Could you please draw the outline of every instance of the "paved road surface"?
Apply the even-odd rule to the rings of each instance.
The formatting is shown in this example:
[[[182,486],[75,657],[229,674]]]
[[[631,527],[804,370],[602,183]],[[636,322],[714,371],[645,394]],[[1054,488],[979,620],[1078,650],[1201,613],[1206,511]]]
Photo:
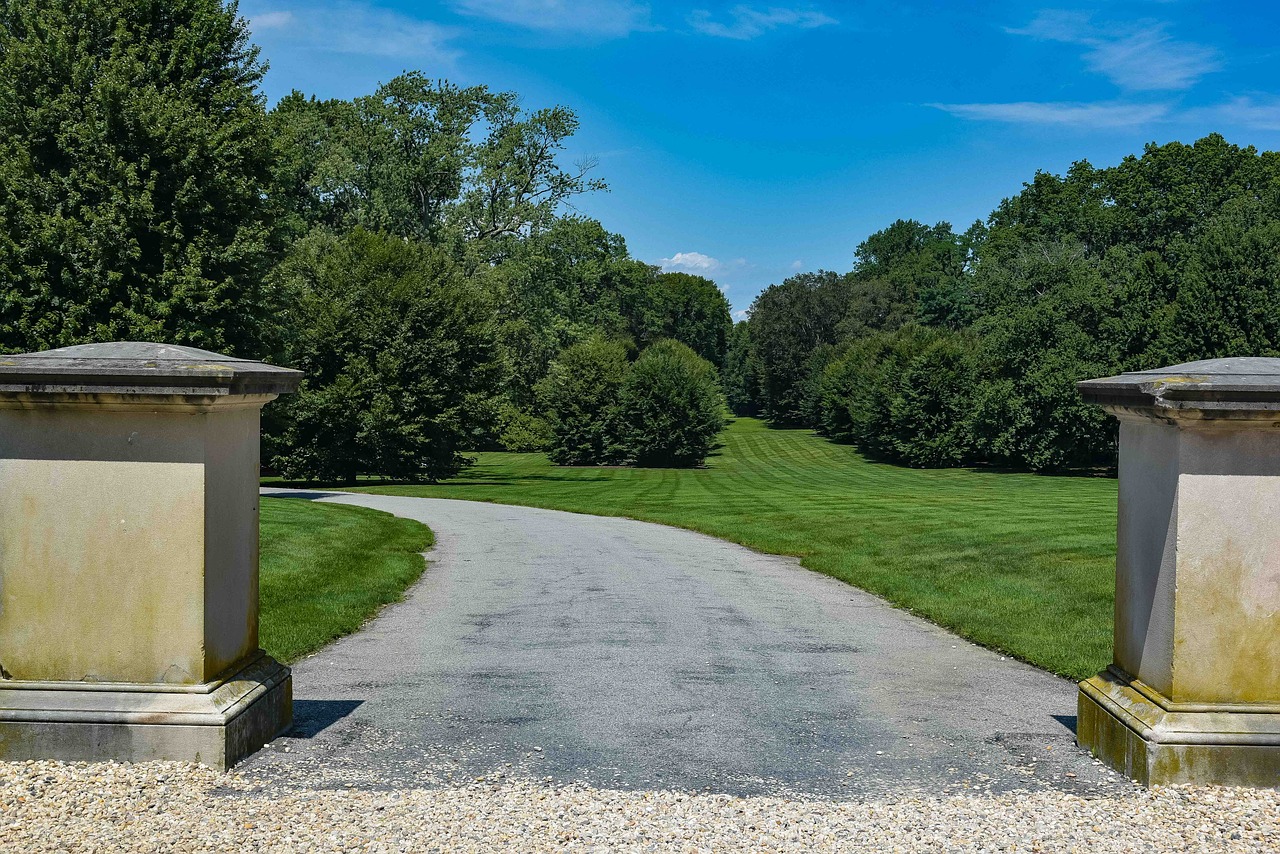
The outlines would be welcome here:
[[[330,493],[294,493],[296,498],[368,506],[428,523],[438,537],[427,572],[402,603],[391,606],[364,629],[294,666],[296,729],[240,768],[276,781],[321,777],[333,785],[396,787],[501,773],[608,787],[702,789],[739,794],[869,795],[1051,787],[1098,794],[1126,785],[1074,747],[1075,685],[966,642],[852,587],[804,569],[791,559],[769,556],[699,534],[642,522],[464,501]]]

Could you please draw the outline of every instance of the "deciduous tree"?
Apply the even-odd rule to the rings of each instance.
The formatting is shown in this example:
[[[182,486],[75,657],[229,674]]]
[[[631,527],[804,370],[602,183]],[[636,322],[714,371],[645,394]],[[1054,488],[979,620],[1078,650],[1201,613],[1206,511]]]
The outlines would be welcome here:
[[[282,399],[273,409],[269,457],[282,474],[292,478],[349,483],[362,473],[407,480],[434,481],[457,473],[478,435],[494,420],[502,377],[489,294],[445,253],[435,248],[358,228],[340,237],[320,231],[299,242],[277,274],[291,298],[291,327],[294,331],[287,350],[287,363],[307,373],[298,394]]]
[[[623,343],[597,334],[564,350],[553,364],[547,376],[538,387],[552,435],[551,446],[548,455],[553,462],[563,465],[597,465],[624,462],[627,456],[619,418],[619,396],[628,367],[627,348]]]
[[[679,341],[663,340],[646,348],[628,370],[620,391],[618,413],[622,431],[622,442],[629,461],[641,466],[686,467],[702,464],[715,446],[715,440],[725,423],[722,397],[713,366]]]

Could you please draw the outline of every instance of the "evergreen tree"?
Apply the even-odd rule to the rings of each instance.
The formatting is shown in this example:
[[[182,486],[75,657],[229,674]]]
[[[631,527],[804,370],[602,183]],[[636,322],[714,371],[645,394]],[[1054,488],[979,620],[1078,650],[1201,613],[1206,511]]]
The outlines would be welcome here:
[[[213,0],[8,0],[0,6],[0,350],[33,350],[108,339],[161,340],[247,356],[264,356],[271,348],[275,296],[263,285],[277,246],[268,195],[271,151],[259,83],[264,71],[235,5]]]
[[[728,406],[735,415],[746,416],[756,415],[758,411],[756,401],[758,397],[756,371],[751,352],[750,337],[750,320],[742,320],[734,324],[729,336],[722,376],[722,383]]]
[[[797,274],[766,289],[757,296],[750,309],[750,358],[756,370],[758,402],[766,418],[780,426],[808,425],[809,399],[813,386],[810,370],[815,366],[811,356],[818,347],[837,343],[840,338],[839,327],[848,310],[851,285],[850,277],[827,271]]]

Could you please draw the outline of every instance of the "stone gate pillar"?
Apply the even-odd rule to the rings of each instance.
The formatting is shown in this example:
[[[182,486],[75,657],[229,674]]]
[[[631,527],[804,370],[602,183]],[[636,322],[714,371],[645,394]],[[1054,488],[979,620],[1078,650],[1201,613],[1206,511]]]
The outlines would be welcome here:
[[[291,673],[258,648],[258,534],[259,416],[262,405],[299,385],[301,373],[190,348],[148,343],[86,345],[0,358],[0,759],[188,760],[226,769],[286,728],[291,720]]]
[[[1078,741],[1111,766],[1143,784],[1206,783],[1280,786],[1280,358],[1234,358],[1204,361],[1079,383],[1084,398],[1105,408],[1120,419],[1118,541],[1113,665],[1080,685]]]

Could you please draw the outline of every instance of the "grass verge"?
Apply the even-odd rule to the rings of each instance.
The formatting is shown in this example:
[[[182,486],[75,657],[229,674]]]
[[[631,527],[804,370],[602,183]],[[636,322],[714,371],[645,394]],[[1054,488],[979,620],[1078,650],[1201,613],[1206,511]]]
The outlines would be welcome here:
[[[420,554],[433,544],[433,533],[423,524],[365,508],[268,497],[261,498],[260,645],[280,661],[291,661],[316,650],[339,637],[351,633],[382,606],[398,600],[405,589],[421,575],[426,564]]]
[[[560,468],[537,454],[482,453],[477,465],[451,481],[432,486],[360,485],[359,490],[401,495],[468,499],[637,518],[692,529],[770,553],[798,556],[804,565],[880,595],[966,637],[1065,676],[1082,679],[1110,662],[1114,578],[1116,482],[1105,478],[1054,477],[969,470],[916,470],[869,462],[847,446],[832,444],[804,430],[773,430],[756,419],[735,420],[722,437],[725,445],[703,470]]]

